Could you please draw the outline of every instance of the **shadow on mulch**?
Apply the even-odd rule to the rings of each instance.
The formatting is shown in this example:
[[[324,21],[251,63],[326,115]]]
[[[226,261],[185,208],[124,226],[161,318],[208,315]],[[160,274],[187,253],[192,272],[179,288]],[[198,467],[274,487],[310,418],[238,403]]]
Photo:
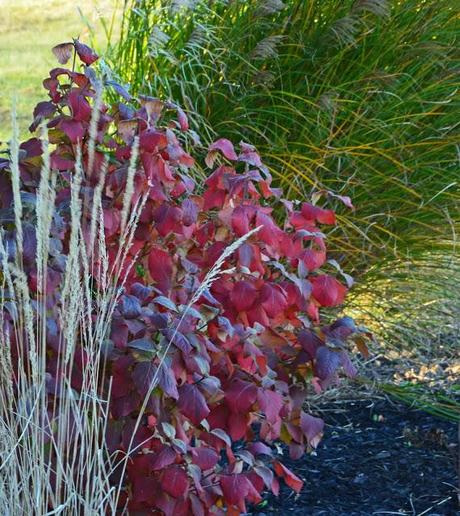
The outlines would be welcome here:
[[[325,436],[315,455],[309,455],[298,461],[291,461],[287,455],[282,462],[306,482],[299,496],[283,485],[278,499],[270,494],[251,514],[264,515],[329,516],[344,515],[348,516],[387,515],[442,516],[459,515],[458,494],[458,477],[456,469],[458,462],[458,442],[457,425],[382,399],[369,399],[356,401],[342,401],[337,409],[331,410],[331,403],[321,413],[327,424]]]

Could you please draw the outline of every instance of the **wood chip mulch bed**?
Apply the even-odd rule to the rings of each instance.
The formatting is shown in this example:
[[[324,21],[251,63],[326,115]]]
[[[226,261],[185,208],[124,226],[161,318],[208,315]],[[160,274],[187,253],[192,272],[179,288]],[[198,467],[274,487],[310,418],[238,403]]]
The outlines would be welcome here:
[[[458,456],[459,428],[457,424],[441,420],[424,413],[393,402],[385,398],[370,398],[358,400],[342,400],[336,405],[326,402],[324,406],[315,407],[327,423],[325,437],[314,455],[309,455],[298,461],[291,461],[287,454],[283,458],[283,463],[306,482],[302,491],[298,496],[283,484],[279,498],[268,495],[260,505],[250,511],[250,515],[342,516],[387,515],[441,516],[460,515],[459,505]]]

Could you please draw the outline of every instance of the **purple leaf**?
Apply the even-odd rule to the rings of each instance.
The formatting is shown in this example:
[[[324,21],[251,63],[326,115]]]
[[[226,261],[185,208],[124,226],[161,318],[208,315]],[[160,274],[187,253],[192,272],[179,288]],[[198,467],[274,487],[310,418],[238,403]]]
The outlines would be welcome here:
[[[132,341],[128,343],[128,347],[138,350],[143,351],[149,352],[153,352],[155,349],[154,345],[151,339],[141,338],[142,339],[137,339]]]
[[[314,417],[302,411],[301,414],[301,420],[300,424],[302,431],[306,438],[308,443],[311,447],[316,448],[323,434],[324,426],[324,422],[322,419]]]
[[[328,379],[333,376],[338,368],[341,364],[341,357],[340,352],[334,351],[326,346],[322,346],[317,349],[316,354],[316,361],[315,370],[318,377],[323,380]]]
[[[138,298],[132,295],[122,295],[121,302],[120,311],[123,316],[128,319],[133,319],[141,316],[142,312],[142,309]]]
[[[179,394],[178,407],[195,425],[199,425],[202,420],[207,417],[210,411],[207,405],[205,398],[196,385],[186,384],[179,388]]]
[[[177,382],[173,372],[163,361],[159,366],[158,377],[158,381],[159,385],[164,392],[170,397],[177,400],[179,398],[179,394],[177,388]]]
[[[127,89],[118,83],[112,80],[108,80],[107,82],[106,80],[106,84],[112,87],[119,95],[125,99],[125,100],[130,101],[132,100],[132,97],[127,90]]]
[[[135,366],[132,372],[132,378],[137,390],[141,396],[145,396],[148,392],[151,386],[155,376],[156,367],[150,362],[138,362]]]

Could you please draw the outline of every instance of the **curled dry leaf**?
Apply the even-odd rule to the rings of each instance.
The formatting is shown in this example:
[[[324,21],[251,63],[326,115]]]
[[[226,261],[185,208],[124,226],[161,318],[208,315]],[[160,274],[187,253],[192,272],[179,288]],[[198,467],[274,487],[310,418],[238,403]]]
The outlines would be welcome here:
[[[140,103],[143,108],[145,108],[149,122],[154,126],[159,119],[162,111],[164,107],[164,102],[159,99],[154,97],[141,95],[139,98]]]
[[[74,44],[70,42],[65,42],[67,43],[62,43],[57,45],[52,48],[52,51],[55,56],[60,64],[64,65],[69,61],[73,54],[75,50]]]

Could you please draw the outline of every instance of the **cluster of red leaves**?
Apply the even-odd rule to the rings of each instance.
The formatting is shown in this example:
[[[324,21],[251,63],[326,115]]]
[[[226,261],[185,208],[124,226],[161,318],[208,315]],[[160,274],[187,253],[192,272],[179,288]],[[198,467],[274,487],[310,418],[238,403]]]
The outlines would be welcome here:
[[[126,100],[110,108],[102,104],[96,129],[96,152],[91,174],[86,175],[81,191],[91,200],[106,155],[110,158],[103,196],[104,222],[110,261],[116,256],[120,228],[122,205],[133,139],[139,136],[139,157],[133,202],[147,192],[148,196],[127,261],[137,258],[116,311],[106,353],[109,363],[107,378],[112,377],[111,417],[106,437],[110,451],[126,451],[133,436],[135,420],[154,375],[160,380],[149,399],[143,421],[134,436],[134,445],[144,444],[130,456],[124,490],[131,514],[160,513],[171,515],[241,514],[249,503],[259,503],[264,489],[278,494],[280,477],[297,492],[303,483],[277,459],[270,444],[279,439],[288,444],[291,457],[298,458],[321,441],[324,422],[302,410],[310,384],[318,391],[337,380],[340,368],[348,375],[356,374],[345,349],[345,340],[362,333],[348,316],[321,327],[319,309],[341,305],[348,288],[327,272],[326,239],[319,226],[336,224],[334,212],[306,202],[297,207],[281,198],[281,192],[271,186],[271,176],[253,147],[242,142],[237,150],[226,138],[210,146],[205,162],[212,170],[202,193],[197,190],[189,172],[195,162],[179,142],[189,123],[181,108],[146,96],[137,104],[121,86],[111,84]],[[69,178],[74,168],[78,145],[88,170],[91,113],[96,90],[95,74],[89,67],[98,57],[87,47],[76,41],[58,46],[54,52],[63,65],[76,52],[83,64],[82,72],[57,67],[43,83],[51,100],[36,105],[32,132],[45,120],[52,145],[51,167],[61,173],[52,230],[51,258],[49,268],[50,315],[48,324],[50,393],[54,391],[60,373],[56,368],[60,330],[51,314],[60,301],[57,291],[65,266],[63,258],[69,235]],[[23,190],[32,202],[40,180],[41,142],[34,137],[21,145],[20,164]],[[261,227],[223,265],[232,273],[222,274],[184,315],[185,308],[224,249],[255,227]],[[25,212],[25,262],[32,287],[34,283],[35,231]],[[0,163],[1,209],[7,214],[12,202],[7,160]],[[72,385],[76,390],[82,385],[77,363]],[[178,121],[169,116],[168,124],[158,125],[173,108]],[[161,353],[172,340],[163,363]],[[12,246],[14,229],[9,231]]]

